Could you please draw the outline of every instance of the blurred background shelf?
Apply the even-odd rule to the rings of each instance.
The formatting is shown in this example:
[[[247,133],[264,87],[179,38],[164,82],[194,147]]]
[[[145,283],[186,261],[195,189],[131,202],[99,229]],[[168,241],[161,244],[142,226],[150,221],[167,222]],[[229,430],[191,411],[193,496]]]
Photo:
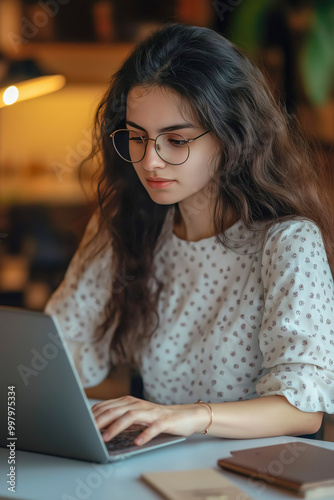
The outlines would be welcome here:
[[[30,205],[51,206],[65,205],[71,207],[71,206],[88,204],[93,199],[94,195],[91,181],[88,181],[81,185],[78,179],[74,179],[69,181],[59,182],[48,176],[40,176],[39,178],[31,180],[20,180],[4,181],[0,186],[0,205],[5,206],[19,206]]]
[[[37,43],[31,42],[26,45],[20,45],[19,52],[10,51],[11,55],[16,58],[33,58],[48,73],[62,74],[66,77],[68,84],[101,84],[106,86],[110,78],[111,74],[119,68],[123,61],[131,51],[134,45],[131,43],[77,43],[55,42]]]

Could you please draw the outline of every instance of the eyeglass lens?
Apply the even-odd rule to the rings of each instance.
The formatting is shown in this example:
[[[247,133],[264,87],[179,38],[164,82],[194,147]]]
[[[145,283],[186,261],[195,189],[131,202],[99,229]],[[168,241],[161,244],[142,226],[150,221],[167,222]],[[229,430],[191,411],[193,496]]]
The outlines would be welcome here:
[[[118,130],[113,136],[113,143],[118,154],[127,161],[132,162],[138,162],[142,160],[145,154],[146,145],[147,139],[141,137],[139,133],[131,130]],[[159,135],[156,140],[156,148],[157,152],[162,159],[171,164],[180,164],[186,161],[189,155],[189,145],[181,135],[172,133],[165,133]]]

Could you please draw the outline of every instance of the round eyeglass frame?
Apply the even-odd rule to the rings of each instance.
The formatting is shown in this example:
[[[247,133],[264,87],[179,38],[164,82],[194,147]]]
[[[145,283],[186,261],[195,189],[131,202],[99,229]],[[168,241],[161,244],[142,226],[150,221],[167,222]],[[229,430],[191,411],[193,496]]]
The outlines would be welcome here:
[[[155,139],[147,137],[140,137],[143,141],[145,146],[143,155],[141,159],[135,161],[129,160],[123,157],[118,150],[115,143],[114,137],[117,132],[121,131],[125,131],[129,132],[131,131],[137,133],[133,130],[129,129],[119,129],[110,134],[110,136],[112,139],[113,145],[116,152],[123,160],[129,163],[138,163],[143,160],[145,156],[147,148],[147,144],[149,140],[154,141],[155,150],[159,157],[165,162],[171,165],[180,165],[186,162],[190,155],[190,148],[189,144],[212,131],[209,130],[192,139],[187,140],[181,135],[176,133],[170,132],[165,132],[158,135]],[[160,136],[165,135],[171,134],[172,133],[182,138],[183,141],[187,144],[188,152],[187,156],[185,160],[179,163],[172,163],[167,161],[159,152],[157,148],[157,141]]]

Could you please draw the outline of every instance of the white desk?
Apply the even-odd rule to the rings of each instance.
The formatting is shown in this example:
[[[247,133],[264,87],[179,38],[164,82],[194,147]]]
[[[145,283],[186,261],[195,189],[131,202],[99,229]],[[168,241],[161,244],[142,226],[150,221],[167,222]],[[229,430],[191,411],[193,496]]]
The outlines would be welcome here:
[[[154,500],[161,498],[138,478],[143,472],[153,471],[192,469],[209,467],[223,472],[217,465],[217,459],[228,456],[231,450],[296,441],[306,442],[334,450],[334,443],[288,437],[284,437],[244,440],[228,440],[201,435],[193,435],[184,442],[162,449],[145,453],[116,464],[98,465],[80,461],[20,451],[16,450],[16,492],[12,493],[7,491],[8,455],[8,450],[0,447],[0,499],[7,498],[18,500]],[[230,472],[224,471],[227,477],[251,496],[255,500],[276,500],[291,499],[296,497],[273,487]],[[326,500],[334,500],[332,495]]]

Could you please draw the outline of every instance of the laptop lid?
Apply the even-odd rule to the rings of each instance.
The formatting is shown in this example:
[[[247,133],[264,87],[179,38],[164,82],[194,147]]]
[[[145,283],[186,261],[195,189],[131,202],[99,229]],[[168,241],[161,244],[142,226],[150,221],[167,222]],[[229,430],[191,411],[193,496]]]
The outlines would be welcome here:
[[[73,361],[55,318],[43,313],[13,308],[0,307],[0,335],[1,339],[0,362],[0,446],[7,447],[9,443],[15,443],[16,449],[36,452],[102,463],[121,459],[160,446],[186,439],[178,436],[169,436],[160,443],[154,440],[146,445],[116,452],[109,453],[98,429]]]

